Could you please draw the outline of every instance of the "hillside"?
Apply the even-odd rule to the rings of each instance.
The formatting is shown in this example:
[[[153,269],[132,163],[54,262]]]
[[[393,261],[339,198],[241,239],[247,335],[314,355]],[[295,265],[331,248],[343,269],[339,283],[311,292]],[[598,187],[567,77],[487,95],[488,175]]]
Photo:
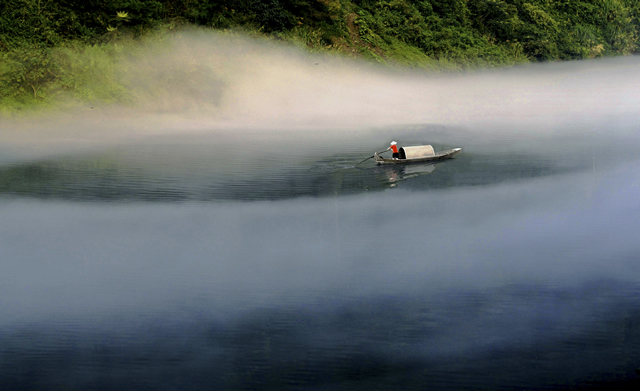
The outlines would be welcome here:
[[[289,0],[225,0],[217,2],[202,0],[4,0],[0,5],[0,110],[6,113],[26,108],[55,105],[57,95],[64,94],[80,102],[122,102],[128,99],[126,87],[110,76],[105,76],[113,85],[95,87],[92,74],[97,66],[105,74],[123,52],[121,48],[154,31],[174,31],[182,26],[193,25],[208,29],[241,31],[245,34],[268,37],[293,43],[313,51],[329,51],[380,62],[436,70],[459,70],[510,65],[529,62],[581,59],[630,54],[638,51],[640,0],[526,0]]]

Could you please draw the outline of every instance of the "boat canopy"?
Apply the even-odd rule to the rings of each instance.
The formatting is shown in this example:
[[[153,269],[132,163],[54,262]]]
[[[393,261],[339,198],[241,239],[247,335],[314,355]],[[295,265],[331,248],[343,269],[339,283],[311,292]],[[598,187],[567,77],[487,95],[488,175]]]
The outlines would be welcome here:
[[[423,145],[421,146],[416,146],[404,147],[400,148],[401,152],[400,153],[405,159],[409,159],[429,157],[436,155],[433,148],[431,145]]]

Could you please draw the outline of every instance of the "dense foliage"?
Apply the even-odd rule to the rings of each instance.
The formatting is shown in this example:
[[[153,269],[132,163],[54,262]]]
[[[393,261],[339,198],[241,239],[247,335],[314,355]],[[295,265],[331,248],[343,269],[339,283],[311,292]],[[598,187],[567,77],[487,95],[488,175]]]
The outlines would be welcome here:
[[[150,28],[172,21],[217,28],[243,26],[269,33],[287,31],[299,25],[327,30],[329,34],[340,34],[335,25],[340,16],[340,4],[336,2],[312,0],[229,0],[213,2],[208,0],[27,0],[4,0],[0,5],[0,48],[4,51],[27,45],[44,46],[56,46],[70,40],[78,40],[88,43],[102,42],[113,37],[118,30],[126,30],[129,34],[140,35]]]
[[[105,78],[110,78],[109,62],[118,56],[118,42],[135,39],[152,30],[167,29],[186,24],[218,29],[239,28],[304,45],[313,50],[330,50],[373,59],[380,62],[395,63],[434,69],[457,69],[509,65],[522,62],[578,59],[629,54],[638,51],[640,0],[219,0],[3,0],[0,4],[0,108],[27,106],[44,102],[58,91],[69,91],[79,100],[95,99],[106,101],[121,101],[125,95],[121,86],[112,86],[101,92],[92,91],[89,80],[99,73]]]

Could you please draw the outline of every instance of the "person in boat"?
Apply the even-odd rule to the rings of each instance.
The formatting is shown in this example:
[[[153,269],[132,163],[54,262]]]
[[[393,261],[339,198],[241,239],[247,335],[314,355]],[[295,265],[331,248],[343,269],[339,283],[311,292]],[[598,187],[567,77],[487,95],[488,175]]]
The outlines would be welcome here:
[[[401,158],[400,157],[399,151],[397,146],[397,142],[393,141],[392,140],[390,147],[387,149],[391,149],[393,152],[393,153],[392,157],[397,159]]]

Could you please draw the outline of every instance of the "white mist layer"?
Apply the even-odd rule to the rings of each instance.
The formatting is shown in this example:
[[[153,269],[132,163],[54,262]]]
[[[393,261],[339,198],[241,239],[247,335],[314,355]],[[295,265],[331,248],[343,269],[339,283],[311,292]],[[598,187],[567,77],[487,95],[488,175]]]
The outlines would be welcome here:
[[[640,58],[631,57],[605,60],[537,65],[512,69],[461,74],[433,74],[403,71],[399,69],[386,70],[363,63],[326,56],[312,56],[292,48],[206,33],[193,33],[177,36],[159,48],[151,46],[147,55],[137,57],[130,69],[142,69],[132,77],[136,91],[149,112],[160,111],[171,114],[190,113],[172,120],[207,129],[212,127],[273,128],[353,128],[425,123],[457,125],[489,120],[538,119],[570,120],[577,116],[592,118],[604,116],[637,115],[640,101],[637,91],[640,86]]]
[[[480,138],[486,130],[539,137],[560,132],[581,134],[580,126],[609,121],[636,123],[640,114],[640,58],[633,57],[588,61],[533,65],[493,71],[481,71],[464,74],[433,74],[381,68],[357,61],[304,53],[298,49],[267,42],[209,32],[186,31],[164,39],[143,41],[120,66],[120,73],[134,96],[136,104],[125,107],[97,107],[79,112],[41,116],[34,119],[0,120],[0,162],[61,152],[98,148],[106,144],[127,142],[145,137],[170,134],[213,133],[223,130],[263,129],[269,132],[291,132],[292,137],[303,138],[312,131],[315,135],[377,129],[395,129],[417,124],[433,124],[462,127],[476,131]]]
[[[637,241],[640,187],[636,161],[603,176],[583,175],[559,176],[484,188],[412,193],[391,191],[367,196],[237,204],[109,206],[105,205],[23,201],[4,202],[0,208],[0,258],[2,262],[0,277],[0,318],[5,325],[17,321],[34,321],[69,316],[82,318],[118,314],[164,311],[191,303],[204,312],[238,314],[260,307],[307,304],[327,295],[345,300],[351,297],[440,294],[447,291],[494,288],[516,284],[534,284],[570,288],[589,281],[604,279],[640,284],[640,269],[637,263],[640,245]]]

